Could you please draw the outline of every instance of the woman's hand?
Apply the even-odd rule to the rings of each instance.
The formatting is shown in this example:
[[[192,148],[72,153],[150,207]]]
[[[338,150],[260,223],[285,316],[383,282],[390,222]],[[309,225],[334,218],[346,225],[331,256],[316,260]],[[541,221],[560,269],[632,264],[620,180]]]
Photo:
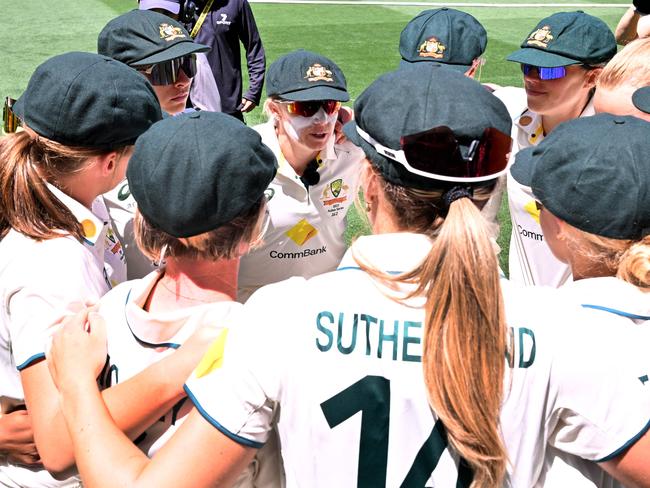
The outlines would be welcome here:
[[[55,384],[59,390],[77,384],[85,384],[83,380],[94,379],[98,377],[106,362],[107,351],[105,322],[101,316],[92,309],[84,309],[76,314],[64,317],[58,325],[58,330],[53,334],[51,347],[47,355],[49,370]]]
[[[338,113],[337,120],[335,124],[335,128],[334,132],[335,136],[335,141],[337,144],[341,144],[347,140],[347,139],[343,131],[343,126],[348,122],[354,119],[354,113],[352,109],[345,106],[341,106]]]
[[[40,464],[40,457],[38,453],[34,442],[31,421],[27,410],[17,410],[7,414],[3,414],[0,418],[0,453],[6,456],[8,464],[17,464],[31,466]]]

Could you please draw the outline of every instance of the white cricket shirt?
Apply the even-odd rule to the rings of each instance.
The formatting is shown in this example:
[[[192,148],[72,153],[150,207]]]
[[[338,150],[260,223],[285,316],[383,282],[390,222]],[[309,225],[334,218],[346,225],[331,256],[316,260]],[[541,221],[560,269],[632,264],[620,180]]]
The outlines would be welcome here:
[[[167,312],[150,312],[143,308],[154,286],[160,278],[164,269],[151,273],[142,279],[125,282],[108,293],[101,299],[99,313],[106,319],[107,329],[108,363],[100,378],[101,387],[106,388],[125,381],[172,353],[179,347],[200,327],[211,327],[222,330],[224,340],[229,328],[238,323],[235,319],[242,306],[239,302],[213,302]],[[135,440],[135,444],[150,457],[154,455],[182,423],[193,406],[185,397]],[[256,458],[238,480],[237,487],[242,488],[247,487],[278,486],[280,471],[276,451],[269,450]]]
[[[571,272],[568,264],[561,262],[553,255],[544,238],[539,220],[539,214],[530,188],[520,184],[508,172],[507,179],[507,188],[509,207],[512,223],[509,258],[509,280],[527,285],[549,286],[557,287],[571,280]],[[511,158],[521,149],[537,145],[544,139],[541,116],[529,110],[525,110],[521,115],[513,120],[513,147]],[[591,99],[579,117],[594,115],[593,103]]]
[[[361,237],[349,249],[337,271],[308,279],[296,278],[260,289],[245,305],[241,326],[231,332],[226,346],[223,367],[210,372],[196,371],[186,383],[186,391],[206,420],[228,437],[246,446],[261,447],[272,429],[278,430],[288,487],[305,487],[360,486],[468,486],[466,469],[459,468],[457,455],[448,449],[443,427],[429,407],[421,369],[423,323],[422,300],[413,299],[408,307],[389,298],[387,290],[358,268],[354,253],[377,268],[390,273],[407,271],[418,265],[431,247],[426,236],[403,233]],[[513,368],[507,370],[501,423],[511,463],[507,485],[527,488],[543,484],[546,454],[549,446],[592,460],[605,459],[648,428],[650,416],[650,389],[637,379],[650,369],[643,347],[626,335],[615,334],[605,323],[575,324],[582,309],[552,301],[556,290],[519,290],[504,281],[511,350],[505,361]],[[423,450],[430,456],[417,455]]]
[[[0,242],[0,361],[0,396],[5,403],[24,404],[24,396],[19,371],[44,358],[46,345],[53,323],[64,315],[70,303],[97,302],[111,287],[127,278],[122,247],[114,232],[102,196],[95,200],[91,211],[52,185],[47,185],[51,192],[69,209],[82,225],[85,235],[83,243],[69,236],[40,241],[34,240],[12,229]],[[74,486],[77,481],[57,482],[44,470],[34,471],[24,467],[8,465],[4,461],[0,466],[0,484],[4,486],[47,487]]]
[[[150,259],[145,256],[137,246],[133,226],[134,216],[137,204],[130,191],[128,182],[125,178],[117,187],[104,195],[107,208],[119,238],[124,247],[124,253],[127,265],[127,278],[130,280],[141,278],[150,273],[157,268]]]
[[[346,249],[344,237],[346,226],[346,215],[358,194],[361,162],[365,154],[350,142],[339,145],[333,143],[333,137],[325,150],[318,155],[320,181],[307,190],[281,152],[273,123],[269,122],[255,127],[262,137],[262,141],[274,152],[279,164],[278,172],[268,188],[270,223],[262,245],[241,258],[240,264],[238,301],[244,302],[258,287],[294,276],[309,277],[336,269]]]

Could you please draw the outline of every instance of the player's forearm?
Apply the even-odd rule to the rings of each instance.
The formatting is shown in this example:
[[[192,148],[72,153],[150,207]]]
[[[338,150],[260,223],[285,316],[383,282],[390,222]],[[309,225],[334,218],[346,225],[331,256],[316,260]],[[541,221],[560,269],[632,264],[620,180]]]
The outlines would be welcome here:
[[[180,349],[166,358],[153,364],[135,376],[124,382],[113,386],[102,392],[103,399],[118,428],[124,432],[130,439],[135,439],[151,425],[173,407],[185,394],[183,390],[184,381],[190,374],[195,364],[186,359]]]
[[[115,424],[94,381],[86,379],[64,386],[60,392],[62,409],[70,436],[72,440],[77,467],[86,487],[132,487],[139,474],[148,462],[148,458],[125,436]]]

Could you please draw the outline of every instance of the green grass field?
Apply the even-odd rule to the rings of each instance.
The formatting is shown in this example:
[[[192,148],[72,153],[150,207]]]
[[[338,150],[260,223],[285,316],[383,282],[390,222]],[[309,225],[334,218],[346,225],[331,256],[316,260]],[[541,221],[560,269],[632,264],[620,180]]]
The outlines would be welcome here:
[[[287,52],[299,48],[312,50],[330,57],[338,63],[346,75],[352,100],[380,74],[393,69],[399,64],[398,44],[400,32],[409,20],[427,7],[402,5],[384,6],[364,5],[272,4],[254,3],[253,9],[266,51],[268,64]],[[97,35],[106,22],[117,15],[137,6],[136,0],[60,0],[45,3],[35,0],[25,0],[18,2],[3,2],[3,27],[0,31],[0,96],[19,97],[36,65],[51,56],[68,50],[95,51]],[[464,7],[460,8],[475,16],[486,28],[489,40],[480,81],[521,87],[521,75],[518,65],[505,61],[505,56],[516,49],[524,38],[540,19],[556,11],[577,9],[548,6],[551,0],[538,0],[538,7]],[[589,7],[581,10],[601,18],[613,29],[629,3],[622,3],[620,8]],[[500,217],[502,224],[500,243],[502,250],[502,268],[506,269],[510,222],[506,207],[502,206]],[[261,122],[263,118],[259,107],[246,118],[249,125]],[[364,225],[356,218],[348,233],[352,236],[364,231]],[[498,2],[516,4],[517,0],[498,0]],[[608,0],[592,0],[588,3],[604,3]]]

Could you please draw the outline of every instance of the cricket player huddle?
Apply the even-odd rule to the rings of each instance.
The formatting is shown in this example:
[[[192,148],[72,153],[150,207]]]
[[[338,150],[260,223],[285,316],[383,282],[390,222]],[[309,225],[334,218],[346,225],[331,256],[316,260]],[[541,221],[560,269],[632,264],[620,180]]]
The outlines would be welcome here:
[[[349,108],[346,78],[335,62],[317,53],[297,49],[274,60],[265,76],[267,122],[251,128],[232,115],[190,107],[193,78],[200,76],[209,47],[196,42],[178,18],[181,6],[174,0],[142,0],[137,8],[110,21],[98,35],[98,53],[67,52],[38,65],[12,111],[23,127],[0,138],[0,487],[89,487],[585,487],[650,487],[650,39],[633,40],[618,53],[615,37],[603,20],[583,12],[557,12],[534,25],[508,60],[521,65],[524,89],[478,83],[488,33],[473,16],[449,7],[423,11],[406,25],[399,40],[400,65],[371,82]],[[505,193],[512,220],[508,277],[499,269],[496,215]],[[355,204],[373,232],[346,245],[347,215]],[[229,28],[224,13],[214,27]]]

